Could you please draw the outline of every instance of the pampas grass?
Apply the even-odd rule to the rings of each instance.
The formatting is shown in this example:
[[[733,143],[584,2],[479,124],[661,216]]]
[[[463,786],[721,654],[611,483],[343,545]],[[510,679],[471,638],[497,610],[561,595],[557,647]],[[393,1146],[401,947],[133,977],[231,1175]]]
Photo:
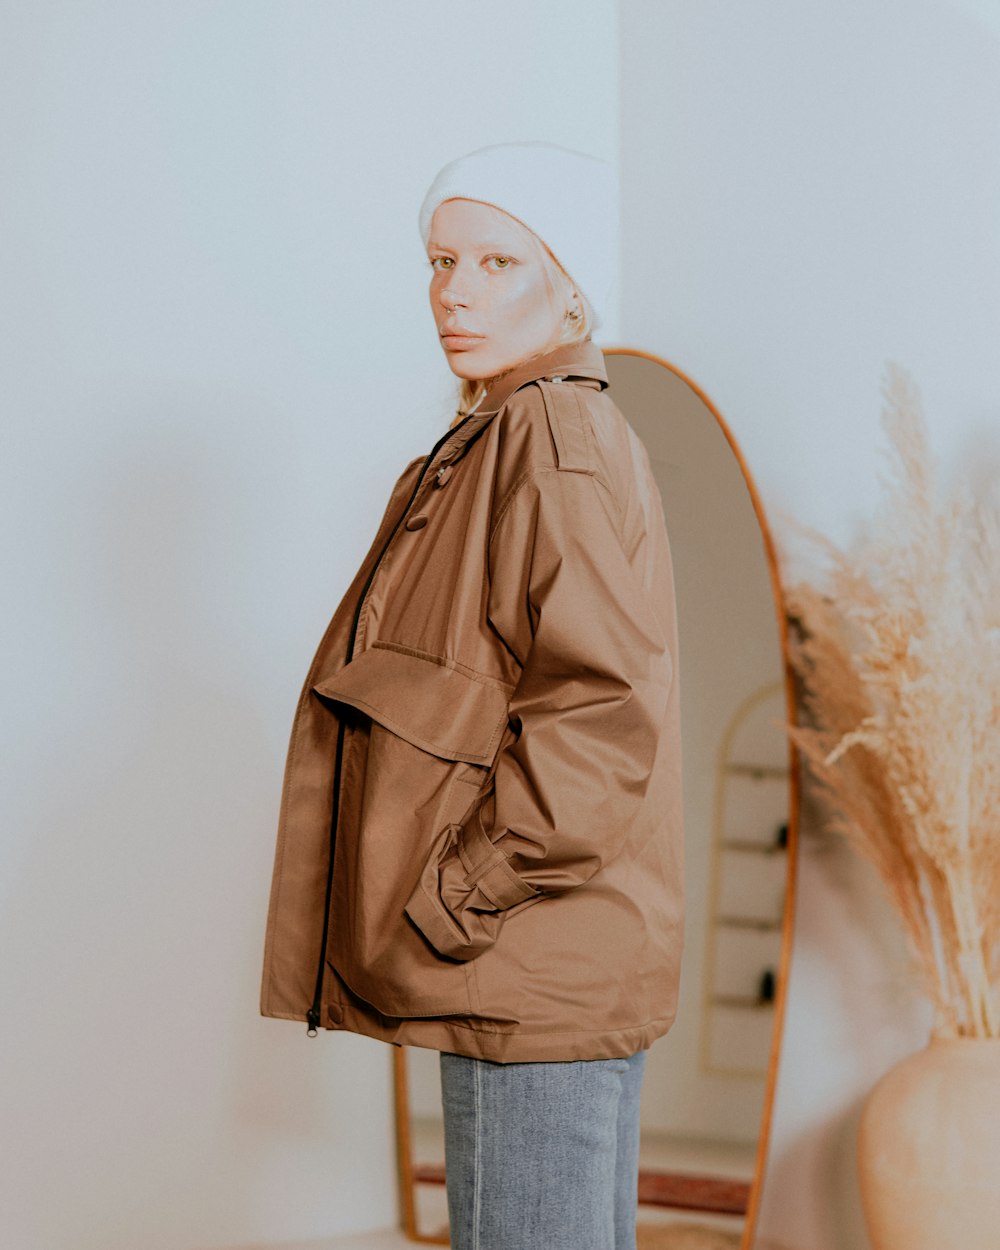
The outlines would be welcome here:
[[[833,813],[829,826],[873,864],[904,925],[917,976],[934,1007],[935,1036],[1000,1038],[1000,513],[996,493],[976,499],[968,487],[947,501],[940,500],[919,395],[908,373],[891,364],[886,375],[882,424],[891,445],[879,516],[849,553],[802,525],[795,528],[826,567],[819,586],[803,580],[786,588],[786,606],[792,629],[789,658],[800,680],[805,723],[786,726]]]

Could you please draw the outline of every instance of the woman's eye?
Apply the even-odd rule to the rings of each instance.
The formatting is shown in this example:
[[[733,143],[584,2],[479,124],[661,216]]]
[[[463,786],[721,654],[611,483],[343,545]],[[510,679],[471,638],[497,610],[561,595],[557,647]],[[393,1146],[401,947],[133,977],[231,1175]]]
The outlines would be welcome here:
[[[451,258],[447,257],[438,257],[430,259],[429,263],[432,268],[433,269],[438,267],[438,262],[447,262],[451,265]]]
[[[503,269],[508,268],[511,262],[511,258],[507,256],[502,256],[497,255],[487,258],[496,261],[498,267]]]

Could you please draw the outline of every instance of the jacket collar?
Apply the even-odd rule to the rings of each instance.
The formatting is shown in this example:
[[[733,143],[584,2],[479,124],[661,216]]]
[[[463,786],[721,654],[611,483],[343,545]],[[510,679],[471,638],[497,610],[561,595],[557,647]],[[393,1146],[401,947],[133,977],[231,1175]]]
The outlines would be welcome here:
[[[528,359],[500,378],[490,386],[474,415],[494,415],[520,386],[545,377],[554,376],[599,379],[602,391],[609,385],[603,352],[589,338],[581,342],[559,345],[545,353]]]
[[[454,460],[463,446],[481,430],[499,411],[519,388],[533,381],[548,377],[557,376],[567,379],[586,379],[597,380],[602,391],[608,387],[608,379],[604,356],[600,348],[589,339],[571,344],[560,344],[546,352],[524,361],[491,385],[471,416],[461,423],[452,436],[442,445],[437,463]]]

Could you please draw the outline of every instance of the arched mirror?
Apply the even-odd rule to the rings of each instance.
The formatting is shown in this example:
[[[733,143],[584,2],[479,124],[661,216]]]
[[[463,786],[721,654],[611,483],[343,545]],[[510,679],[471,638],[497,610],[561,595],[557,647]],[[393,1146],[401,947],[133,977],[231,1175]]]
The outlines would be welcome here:
[[[649,1049],[642,1098],[638,1244],[641,1250],[700,1244],[750,1249],[761,1188],[777,1070],[792,928],[797,805],[797,762],[781,725],[792,713],[794,699],[774,549],[755,487],[725,421],[700,388],[672,364],[642,351],[605,348],[611,395],[644,442],[662,494],[674,565],[679,627],[685,817],[686,934],[679,1013],[671,1031]],[[400,1177],[405,1231],[415,1240],[448,1245],[438,1053],[402,1047],[394,1052]]]

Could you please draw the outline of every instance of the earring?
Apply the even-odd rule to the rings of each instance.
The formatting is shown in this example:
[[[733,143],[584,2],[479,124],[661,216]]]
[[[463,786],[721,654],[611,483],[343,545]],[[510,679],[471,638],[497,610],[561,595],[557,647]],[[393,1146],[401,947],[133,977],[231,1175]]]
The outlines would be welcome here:
[[[566,311],[565,316],[570,319],[574,320],[579,319],[580,315],[580,311],[571,309]]]

